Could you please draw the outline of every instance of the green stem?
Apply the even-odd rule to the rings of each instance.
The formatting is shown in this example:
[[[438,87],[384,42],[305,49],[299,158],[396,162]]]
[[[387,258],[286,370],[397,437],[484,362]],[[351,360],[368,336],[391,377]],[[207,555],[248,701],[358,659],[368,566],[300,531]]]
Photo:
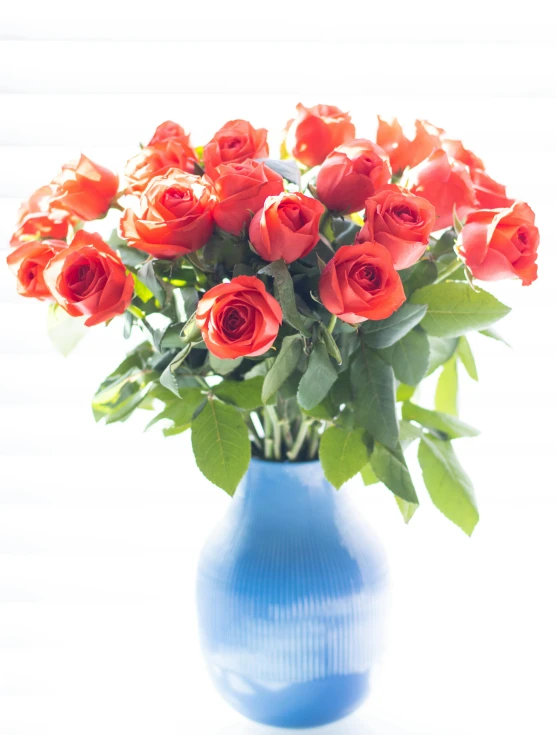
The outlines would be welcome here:
[[[249,413],[246,417],[246,422],[249,429],[250,429],[252,441],[257,447],[261,451],[263,451],[263,446],[253,421]]]
[[[301,425],[293,446],[291,450],[287,452],[288,458],[292,461],[296,460],[302,447],[307,435],[309,427],[309,422],[303,422]]]
[[[441,282],[448,278],[451,275],[457,271],[462,265],[462,261],[457,258],[451,266],[450,266],[438,276],[434,283],[436,284]]]
[[[275,410],[273,406],[266,406],[266,411],[268,414],[272,427],[273,434],[274,452],[274,458],[279,461],[281,458],[281,440],[280,423],[277,415]]]
[[[335,327],[337,320],[337,316],[333,314],[332,314],[328,325],[327,330],[331,335]]]
[[[264,453],[265,459],[272,459],[272,449],[271,428],[271,422],[270,418],[266,409],[263,409],[263,418],[264,440]]]
[[[318,430],[318,426],[316,423],[312,428],[312,434],[309,446],[308,455],[309,459],[314,459],[317,455],[319,445],[320,437]]]

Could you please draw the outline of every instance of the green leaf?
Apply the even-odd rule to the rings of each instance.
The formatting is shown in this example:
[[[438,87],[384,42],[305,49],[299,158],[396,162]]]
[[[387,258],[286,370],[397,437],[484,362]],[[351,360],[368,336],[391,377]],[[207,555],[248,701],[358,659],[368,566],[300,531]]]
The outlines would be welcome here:
[[[337,344],[332,335],[324,325],[320,325],[320,333],[325,344],[328,352],[330,356],[334,358],[339,365],[343,364],[342,363],[342,356]]]
[[[396,393],[396,402],[402,402],[410,399],[414,394],[416,389],[415,386],[410,386],[400,383],[397,388]]]
[[[314,346],[309,359],[307,369],[300,381],[297,394],[297,398],[301,407],[308,410],[314,407],[322,401],[328,393],[333,384],[337,379],[338,375],[330,360],[326,346],[323,342],[317,342]]]
[[[118,244],[115,248],[125,266],[130,269],[134,269],[141,265],[150,256],[145,252],[128,246],[123,244]]]
[[[468,374],[473,380],[478,381],[478,374],[475,361],[468,341],[464,336],[459,338],[459,342],[457,350],[458,357],[464,366]]]
[[[187,344],[172,360],[166,368],[160,377],[160,384],[169,390],[178,397],[181,397],[178,383],[175,374],[176,370],[178,369],[187,357],[191,349],[191,344]]]
[[[166,436],[178,434],[186,430],[190,427],[195,412],[205,398],[199,388],[190,388],[182,391],[182,398],[171,400],[160,413],[155,416],[147,425],[145,431],[162,420],[168,420],[171,425],[163,430]]]
[[[263,164],[277,173],[285,179],[295,184],[300,188],[301,182],[301,173],[298,165],[293,159],[281,160],[265,158],[254,159]]]
[[[359,424],[365,428],[374,438],[392,449],[396,448],[398,441],[398,427],[395,409],[395,385],[393,369],[383,361],[374,350],[369,348],[365,338],[361,342],[360,349],[352,359],[350,371],[351,384],[355,398],[355,411]]]
[[[320,441],[319,456],[325,476],[332,485],[337,489],[359,472],[368,461],[368,448],[364,440],[364,429],[348,430],[334,426],[329,428],[323,433]]]
[[[403,452],[410,446],[412,442],[422,437],[422,432],[420,428],[406,420],[402,420],[399,422],[400,432],[400,445]]]
[[[457,416],[458,412],[458,379],[456,358],[455,355],[446,362],[442,371],[439,376],[435,395],[435,406],[436,410],[450,415]]]
[[[418,507],[418,504],[409,502],[402,499],[395,495],[394,498],[402,515],[403,519],[406,524],[410,521]]]
[[[279,302],[282,309],[284,319],[293,327],[306,337],[310,337],[310,332],[305,325],[303,318],[299,312],[296,305],[294,287],[292,279],[284,260],[277,260],[266,266],[258,272],[262,274],[268,274],[274,278],[275,294]]]
[[[166,292],[156,275],[154,269],[154,261],[151,260],[140,267],[137,272],[137,277],[149,290],[163,307],[166,300]]]
[[[238,409],[209,398],[205,406],[192,422],[192,445],[197,465],[206,478],[230,494],[233,495],[241,479],[247,470],[251,456],[251,447],[247,428]]]
[[[457,337],[469,331],[484,329],[508,314],[511,310],[490,294],[479,289],[473,290],[467,283],[447,281],[425,287],[418,290],[410,297],[413,304],[428,305],[428,310],[422,321],[422,325],[430,335],[440,337]]]
[[[262,399],[265,404],[269,403],[280,387],[289,376],[297,367],[302,351],[302,343],[300,335],[294,335],[283,339],[281,348],[270,369],[265,377],[262,393]]]
[[[467,534],[471,535],[479,519],[472,483],[460,465],[450,443],[429,435],[422,438],[419,447],[418,456],[425,484],[432,500],[435,505],[446,517],[457,525]]]
[[[511,348],[511,346],[496,330],[490,329],[479,330],[479,333],[494,340],[499,341],[506,345],[507,347]]]
[[[168,349],[183,348],[184,344],[180,336],[184,324],[180,322],[180,323],[171,324],[163,331],[161,331],[160,340],[160,345],[161,349]]]
[[[83,337],[87,329],[84,324],[85,317],[72,317],[61,307],[57,304],[51,304],[48,309],[47,316],[47,331],[49,339],[58,352],[66,358]]]
[[[391,347],[381,351],[381,355],[393,368],[396,378],[403,383],[412,386],[416,386],[426,374],[429,363],[429,347],[427,335],[422,328],[416,327]]]
[[[452,415],[435,411],[428,410],[410,402],[405,402],[402,407],[402,418],[408,421],[414,421],[420,424],[421,426],[441,432],[451,439],[462,437],[470,437],[477,436],[480,432]]]
[[[405,302],[393,315],[386,319],[377,321],[368,320],[362,324],[361,329],[364,332],[366,341],[369,346],[379,349],[389,347],[406,335],[409,332],[424,318],[427,310],[427,305],[423,304],[417,305]]]
[[[427,372],[427,376],[433,373],[441,365],[447,362],[454,354],[458,345],[458,338],[439,338],[429,336],[429,350],[430,348],[429,364]]]
[[[361,477],[365,486],[369,486],[380,482],[374,471],[370,462],[367,462],[360,471]]]
[[[411,503],[418,504],[418,499],[402,452],[399,446],[393,451],[376,442],[371,457],[371,465],[376,475],[395,495],[404,500]]]
[[[262,389],[264,381],[264,377],[260,376],[249,380],[235,381],[224,381],[212,389],[213,393],[224,402],[233,404],[239,408],[247,410],[253,410],[263,405],[262,396]]]
[[[401,278],[406,296],[409,298],[414,291],[425,286],[433,283],[437,277],[437,266],[433,260],[426,259],[421,261],[409,268],[399,271],[399,274]]]
[[[226,376],[235,370],[242,362],[243,358],[239,357],[234,359],[220,359],[209,351],[209,364],[212,370],[219,375]]]

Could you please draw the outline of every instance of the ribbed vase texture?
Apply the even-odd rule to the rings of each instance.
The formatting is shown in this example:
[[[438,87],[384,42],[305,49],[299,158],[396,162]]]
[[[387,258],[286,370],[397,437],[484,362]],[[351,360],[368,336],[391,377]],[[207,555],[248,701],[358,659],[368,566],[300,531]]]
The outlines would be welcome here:
[[[254,460],[231,503],[230,510],[208,540],[199,562],[197,596],[201,641],[210,673],[218,690],[234,708],[252,720],[281,727],[311,727],[341,719],[358,707],[367,696],[371,669],[380,650],[386,588],[386,573],[383,557],[369,531],[350,506],[346,491],[336,491],[325,479],[319,463],[276,463]]]

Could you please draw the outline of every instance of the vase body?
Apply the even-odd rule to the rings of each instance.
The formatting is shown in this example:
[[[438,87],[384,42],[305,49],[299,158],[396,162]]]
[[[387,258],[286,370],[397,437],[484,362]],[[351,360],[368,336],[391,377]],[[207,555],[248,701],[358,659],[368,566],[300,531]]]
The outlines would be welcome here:
[[[284,727],[313,727],[338,720],[356,709],[367,695],[371,670],[379,652],[382,635],[386,578],[383,556],[369,532],[352,509],[346,493],[336,491],[323,477],[320,463],[277,463],[254,460],[234,497],[229,512],[208,539],[199,561],[197,585],[198,613],[201,643],[211,677],[220,694],[239,712],[257,722]]]

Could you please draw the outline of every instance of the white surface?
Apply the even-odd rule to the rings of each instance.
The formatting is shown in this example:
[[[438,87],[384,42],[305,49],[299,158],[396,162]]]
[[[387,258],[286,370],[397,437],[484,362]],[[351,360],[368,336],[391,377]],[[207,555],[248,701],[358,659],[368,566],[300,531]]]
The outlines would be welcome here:
[[[425,117],[459,137],[487,162],[489,172],[535,208],[541,233],[540,279],[528,290],[509,282],[496,290],[515,310],[500,327],[514,350],[480,337],[473,339],[481,382],[462,381],[462,417],[484,431],[479,439],[458,441],[458,454],[475,483],[482,519],[471,541],[442,518],[426,499],[408,528],[403,525],[389,492],[378,487],[348,489],[383,540],[391,562],[393,594],[389,653],[368,704],[349,720],[319,731],[332,735],[490,735],[494,732],[552,734],[556,727],[553,708],[555,645],[554,628],[555,490],[554,471],[555,257],[554,240],[555,101],[553,27],[536,2],[509,19],[483,3],[480,23],[443,3],[396,8],[399,28],[384,8],[377,18],[326,21],[314,10],[288,16],[274,5],[278,20],[267,16],[259,36],[253,31],[255,9],[226,18],[214,8],[214,26],[206,23],[199,3],[189,26],[158,16],[150,29],[135,20],[108,33],[102,3],[80,24],[49,5],[36,12],[15,8],[7,12],[0,44],[0,239],[6,243],[19,199],[50,178],[64,159],[82,151],[107,164],[118,165],[163,119],[177,119],[202,143],[226,120],[239,116],[278,131],[299,101],[336,103],[351,110],[360,134],[372,133],[375,113]],[[125,348],[117,326],[93,328],[71,358],[64,360],[47,344],[44,306],[18,297],[11,276],[0,262],[0,731],[4,735],[172,735],[180,733],[262,735],[273,730],[250,724],[221,703],[208,682],[195,638],[194,567],[201,543],[231,501],[208,483],[194,469],[187,439],[141,432],[149,417],[109,428],[94,425],[88,401],[96,386],[119,361]]]

